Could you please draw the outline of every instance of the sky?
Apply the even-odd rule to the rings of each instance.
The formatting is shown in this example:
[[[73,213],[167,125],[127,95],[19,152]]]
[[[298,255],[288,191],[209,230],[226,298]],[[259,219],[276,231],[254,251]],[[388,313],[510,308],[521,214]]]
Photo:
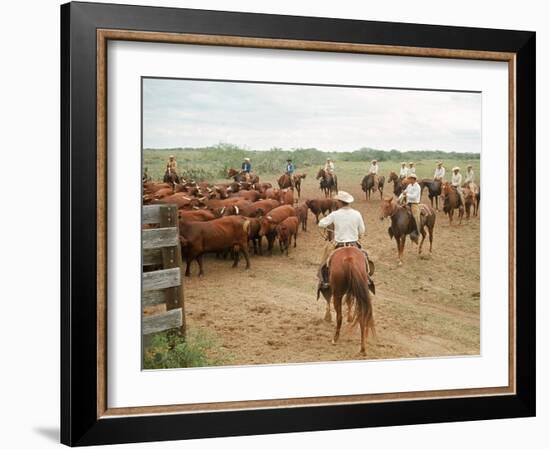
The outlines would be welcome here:
[[[320,86],[268,84],[144,78],[143,83],[143,148],[205,147],[224,142],[255,150],[268,150],[274,146],[288,151],[293,148],[316,148],[323,151],[353,151],[365,147],[387,150],[435,150],[479,153],[481,148],[481,93],[428,91]]]

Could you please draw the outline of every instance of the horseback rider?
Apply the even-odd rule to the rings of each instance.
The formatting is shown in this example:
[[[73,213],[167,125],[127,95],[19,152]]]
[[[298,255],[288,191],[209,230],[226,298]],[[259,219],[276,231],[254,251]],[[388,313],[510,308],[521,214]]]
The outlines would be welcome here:
[[[319,221],[318,227],[323,228],[327,228],[330,224],[334,225],[334,239],[328,242],[324,249],[319,272],[319,289],[322,290],[329,288],[328,277],[328,268],[327,263],[332,253],[338,248],[352,246],[361,249],[359,240],[365,232],[365,225],[361,213],[350,206],[354,199],[352,195],[340,190],[334,198],[337,200],[339,208]],[[366,251],[364,251],[366,258],[367,266],[369,265]],[[372,270],[368,266],[367,271],[371,274]]]
[[[443,163],[442,161],[438,161],[437,164],[437,166],[434,172],[434,178],[432,178],[436,181],[443,181],[445,176],[445,168],[443,167]]]
[[[452,170],[453,174],[451,179],[451,183],[452,187],[456,190],[460,198],[461,203],[464,207],[465,203],[462,188],[462,176],[460,173],[460,169],[458,166],[454,166]]]
[[[170,155],[166,165],[165,180],[171,180],[171,182],[174,182],[179,183],[180,181],[179,176],[177,172],[177,162],[174,155]]]
[[[373,184],[375,189],[377,189],[378,188],[379,180],[378,174],[379,170],[379,166],[377,163],[377,159],[376,161],[375,159],[371,161],[371,165],[368,173],[373,175]]]
[[[407,177],[408,170],[405,162],[401,162],[401,166],[399,174],[399,180],[402,180]]]
[[[250,174],[252,170],[251,164],[250,162],[250,158],[246,157],[245,157],[242,164],[241,168],[242,174],[243,172],[246,181],[248,182],[250,179]]]
[[[475,183],[474,176],[474,172],[471,164],[470,163],[467,167],[466,177],[465,177],[463,186],[469,188],[472,192],[477,193],[478,193],[477,185]]]
[[[401,202],[405,201],[411,212],[416,225],[416,232],[413,231],[410,235],[413,242],[418,242],[418,236],[420,235],[421,223],[420,198],[421,200],[421,188],[417,181],[417,177],[415,173],[408,176],[410,182],[399,197],[398,201]]]
[[[295,166],[292,162],[292,159],[288,158],[290,159],[287,159],[287,162],[285,170],[285,174],[289,177],[291,186],[293,188],[295,188],[294,174],[295,172]]]
[[[407,169],[407,177],[411,175],[412,174],[416,174],[416,170],[414,166],[415,164],[413,162],[409,162],[409,167]]]
[[[325,172],[331,175],[334,175],[335,169],[333,161],[332,162],[331,158],[327,158],[326,161],[324,168]]]

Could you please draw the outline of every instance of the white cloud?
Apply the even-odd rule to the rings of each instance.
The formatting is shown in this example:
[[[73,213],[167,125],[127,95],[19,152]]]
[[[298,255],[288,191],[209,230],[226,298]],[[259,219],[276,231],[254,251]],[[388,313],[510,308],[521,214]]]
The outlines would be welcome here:
[[[315,147],[321,150],[342,151],[355,150],[365,146],[383,149],[413,150],[417,149],[468,152],[479,152],[481,148],[481,93],[447,92],[271,84],[158,79],[145,79],[143,87],[143,129],[144,147],[155,148],[208,146],[222,141],[261,150],[277,146],[286,149],[297,147]]]

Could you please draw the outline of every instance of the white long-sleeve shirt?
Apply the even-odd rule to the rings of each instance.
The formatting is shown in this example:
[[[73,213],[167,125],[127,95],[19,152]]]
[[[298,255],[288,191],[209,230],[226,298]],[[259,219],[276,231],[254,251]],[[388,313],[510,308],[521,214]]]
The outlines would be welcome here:
[[[404,192],[406,196],[407,203],[414,203],[416,204],[420,202],[421,194],[421,190],[420,186],[416,181],[415,183],[409,184],[406,188]]]
[[[358,241],[360,236],[365,233],[365,227],[363,219],[360,212],[350,207],[342,207],[320,220],[319,227],[325,228],[332,224],[334,224],[335,231],[334,240],[339,243],[352,242]]]
[[[443,167],[439,167],[441,168],[436,168],[435,172],[434,173],[434,178],[444,178],[445,176],[445,168]]]
[[[408,175],[408,171],[407,167],[401,167],[399,174],[400,177],[406,177]]]
[[[416,174],[416,168],[414,167],[411,167],[407,168],[407,176],[410,176],[412,174]]]
[[[466,173],[466,177],[465,178],[464,183],[473,183],[474,181],[474,173],[473,168],[472,170],[468,170]]]
[[[451,182],[452,186],[459,187],[462,185],[462,175],[459,173],[455,174],[453,173],[451,180]]]
[[[373,174],[377,175],[379,170],[379,166],[376,164],[371,164],[371,165],[369,169],[369,174]]]

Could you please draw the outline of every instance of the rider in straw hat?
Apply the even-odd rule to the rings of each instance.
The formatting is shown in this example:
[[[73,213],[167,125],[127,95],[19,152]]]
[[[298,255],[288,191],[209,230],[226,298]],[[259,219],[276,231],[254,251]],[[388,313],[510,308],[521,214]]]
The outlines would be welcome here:
[[[335,170],[335,167],[333,162],[331,158],[327,158],[326,161],[324,168],[325,172],[330,173],[328,174],[333,175]]]
[[[401,180],[407,177],[408,170],[406,166],[406,162],[401,162],[401,166],[399,174],[399,179]]]
[[[416,169],[413,162],[410,162],[408,163],[409,167],[407,169],[407,176],[410,176],[412,174],[416,174]]]
[[[170,155],[167,164],[166,168],[167,172],[174,174],[177,174],[177,162],[174,155]]]
[[[326,245],[322,256],[321,265],[319,273],[320,283],[319,288],[322,290],[328,288],[328,272],[327,261],[334,250],[346,246],[353,246],[361,249],[359,241],[360,237],[365,233],[365,225],[361,213],[350,206],[354,200],[352,195],[344,191],[339,191],[334,198],[338,203],[338,209],[319,221],[318,227],[327,228],[330,224],[334,225],[334,239]]]
[[[473,192],[477,193],[478,191],[477,185],[475,183],[475,178],[474,174],[473,167],[470,163],[467,167],[466,175],[465,177],[463,186],[467,187]]]
[[[420,186],[417,181],[417,177],[415,173],[411,173],[408,177],[410,181],[405,190],[399,197],[399,201],[406,200],[407,205],[410,209],[415,221],[416,227],[416,232],[413,232],[410,234],[411,238],[414,242],[418,242],[418,236],[420,235],[421,223],[421,216],[420,206],[421,190]]]
[[[377,189],[378,186],[379,180],[378,174],[379,170],[379,166],[377,163],[377,159],[376,161],[375,159],[371,161],[371,165],[368,173],[373,175],[373,179],[374,185]]]
[[[455,188],[460,198],[460,200],[463,206],[464,206],[465,203],[463,195],[462,186],[462,176],[460,173],[460,169],[458,166],[454,166],[452,170],[453,173],[451,179],[451,184],[453,188]]]
[[[445,176],[445,168],[443,167],[443,163],[442,161],[438,161],[437,164],[437,166],[434,172],[434,180],[437,181],[443,181]]]

